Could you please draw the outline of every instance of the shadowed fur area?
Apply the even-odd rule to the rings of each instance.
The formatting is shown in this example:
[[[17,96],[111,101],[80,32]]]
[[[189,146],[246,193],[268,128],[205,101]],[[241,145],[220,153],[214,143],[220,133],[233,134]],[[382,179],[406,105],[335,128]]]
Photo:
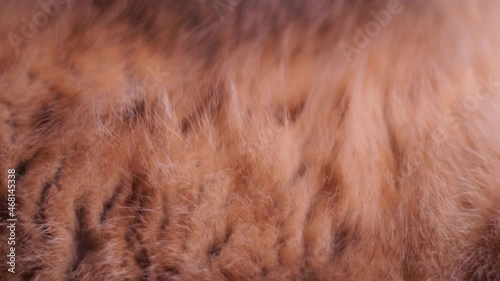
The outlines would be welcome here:
[[[0,279],[5,280],[357,280],[436,280],[500,281],[500,1],[353,0],[197,0],[95,1],[55,0],[28,1],[0,0]],[[16,219],[15,273],[9,272],[8,171],[15,168]]]

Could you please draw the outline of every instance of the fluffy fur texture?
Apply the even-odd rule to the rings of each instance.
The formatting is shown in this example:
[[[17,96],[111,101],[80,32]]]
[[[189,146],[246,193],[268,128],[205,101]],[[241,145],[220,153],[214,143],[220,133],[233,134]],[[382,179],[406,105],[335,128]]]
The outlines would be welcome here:
[[[0,138],[1,280],[490,280],[500,280],[500,90],[500,32],[500,1],[367,1],[356,0],[130,1],[53,1],[47,12],[34,1],[0,1]],[[16,168],[17,227],[16,274],[7,273],[7,170]],[[379,12],[397,4],[401,7],[377,33],[363,34]],[[36,19],[38,12],[45,11],[48,20]],[[34,19],[38,26],[33,33],[29,29]]]

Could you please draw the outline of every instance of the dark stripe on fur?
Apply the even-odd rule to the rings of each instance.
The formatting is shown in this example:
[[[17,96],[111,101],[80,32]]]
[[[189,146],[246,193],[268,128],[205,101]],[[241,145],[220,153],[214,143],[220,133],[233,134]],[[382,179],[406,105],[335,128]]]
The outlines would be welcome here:
[[[37,272],[41,270],[41,267],[35,267],[33,268],[29,268],[28,270],[24,271],[20,274],[21,279],[24,281],[30,281],[35,280],[35,279]]]
[[[223,248],[228,242],[232,234],[232,230],[230,227],[228,230],[227,228],[225,235],[222,240],[223,241],[215,241],[212,246],[208,249],[207,254],[209,258],[214,258],[218,256]]]
[[[143,246],[141,246],[139,252],[136,256],[135,261],[142,271],[143,274],[141,280],[144,281],[148,280],[150,276],[149,269],[151,265],[151,261],[148,253],[146,248]]]
[[[121,183],[119,183],[115,189],[110,199],[105,202],[102,212],[100,216],[100,222],[103,223],[107,218],[108,214],[114,207],[117,204],[118,198],[121,193],[123,189],[123,184]]]
[[[77,220],[77,224],[75,233],[75,237],[76,257],[73,264],[72,269],[73,274],[76,270],[77,271],[85,257],[91,252],[97,250],[103,242],[101,237],[96,230],[91,228],[88,222],[89,220],[89,215],[84,207],[80,207],[76,210],[75,215]]]
[[[16,182],[20,182],[21,180],[30,168],[32,167],[33,163],[38,156],[39,154],[37,151],[32,157],[28,159],[23,161],[17,165],[15,169],[16,173]]]
[[[302,100],[296,104],[290,105],[286,105],[280,108],[276,111],[275,116],[277,118],[278,122],[280,125],[291,124],[295,123],[296,121],[303,111],[306,103],[305,100]]]
[[[147,190],[141,189],[141,184],[142,180],[139,176],[135,176],[131,185],[131,193],[126,202],[126,206],[137,209],[134,215],[134,220],[126,232],[125,239],[130,250],[136,253],[135,259],[137,266],[141,269],[142,273],[141,280],[147,280],[150,276],[149,268],[151,265],[151,261],[146,246],[144,246],[139,233],[139,227],[144,221],[145,208],[151,203],[151,200]]]
[[[34,130],[39,132],[43,134],[47,133],[58,126],[57,125],[58,121],[55,117],[55,114],[54,109],[47,105],[44,105],[33,117],[33,124]]]
[[[350,241],[350,236],[349,229],[345,227],[342,227],[341,229],[337,231],[332,242],[332,247],[330,259],[332,261],[334,261],[344,253]]]
[[[40,197],[37,203],[37,207],[38,211],[35,213],[33,222],[37,225],[41,231],[42,236],[43,236],[48,239],[52,238],[52,234],[49,232],[48,227],[46,223],[46,219],[47,219],[45,212],[45,206],[47,202],[49,192],[52,186],[52,181],[48,181],[46,182],[45,182],[41,192]]]
[[[144,100],[142,100],[135,102],[135,103],[130,109],[126,111],[124,118],[125,122],[126,122],[130,125],[132,125],[142,119],[144,119],[145,114],[146,110],[146,105]]]
[[[34,214],[34,223],[39,226],[43,236],[46,238],[51,238],[52,234],[48,230],[46,222],[45,206],[47,202],[50,190],[55,185],[60,191],[60,179],[62,172],[64,166],[61,164],[55,173],[52,179],[44,183],[39,199],[37,203],[37,207],[38,211]]]

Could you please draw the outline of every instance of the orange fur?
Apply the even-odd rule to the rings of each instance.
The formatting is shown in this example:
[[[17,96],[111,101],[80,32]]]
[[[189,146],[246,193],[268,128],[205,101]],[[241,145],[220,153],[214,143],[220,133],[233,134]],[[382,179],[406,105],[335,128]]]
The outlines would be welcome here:
[[[17,227],[16,274],[8,273],[4,253],[8,252],[6,222],[2,221],[0,246],[2,261],[0,271],[9,280],[500,280],[500,106],[499,3],[495,1],[326,0],[254,1],[53,1],[47,13],[38,2],[3,0],[0,4],[0,145],[1,164],[0,215],[7,218],[7,170],[16,168]],[[374,36],[363,35],[378,12],[391,17]],[[44,10],[48,21],[26,37],[22,28]]]

